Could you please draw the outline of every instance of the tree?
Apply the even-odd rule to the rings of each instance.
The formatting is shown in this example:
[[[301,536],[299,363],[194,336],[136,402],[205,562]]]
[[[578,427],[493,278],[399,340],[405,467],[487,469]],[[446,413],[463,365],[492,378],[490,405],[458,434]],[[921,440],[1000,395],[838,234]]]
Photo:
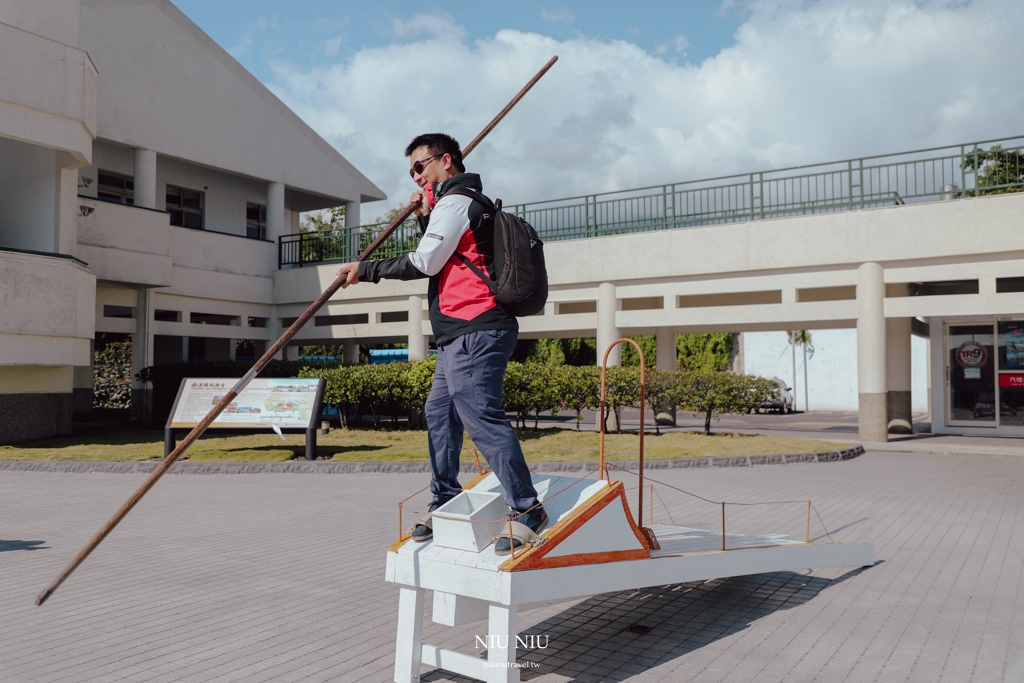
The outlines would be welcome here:
[[[735,335],[734,333],[694,333],[677,335],[676,341],[678,365],[679,369],[688,370],[721,371],[729,367]]]
[[[650,368],[654,366],[656,361],[657,353],[656,339],[655,335],[639,335],[627,337],[636,342],[642,349],[646,367]],[[622,344],[621,367],[639,367],[639,355],[634,347],[630,344]]]
[[[639,402],[639,368],[630,368],[613,366],[607,368],[606,381],[606,405],[609,412],[616,411],[625,406],[637,406]],[[621,432],[621,422],[617,420],[617,431]]]
[[[534,430],[539,427],[539,412],[550,411],[553,416],[557,416],[558,409],[562,404],[562,398],[557,389],[557,378],[559,366],[534,363],[527,363],[525,368],[529,377],[528,386],[528,397],[527,402],[530,411],[534,412],[535,418]]]
[[[791,348],[793,380],[793,410],[797,409],[796,383],[797,385],[796,363],[795,361],[796,357],[795,350],[797,346],[801,346],[803,350],[805,389],[805,411],[809,409],[809,403],[808,396],[809,384],[807,372],[808,350],[813,358],[814,348],[812,344],[811,334],[806,330],[799,330],[797,331],[787,331],[787,337]]]
[[[563,365],[558,367],[555,382],[557,393],[561,398],[562,406],[575,411],[577,432],[582,421],[582,410],[587,409],[596,409],[599,403],[600,369],[594,365],[582,366]]]
[[[132,344],[130,339],[119,342],[108,343],[103,349],[94,352],[94,360],[93,407],[120,409],[131,407],[131,384],[132,380],[131,365]]]
[[[972,170],[976,171],[976,190],[964,192],[968,196],[977,196],[1019,192],[1024,191],[1024,153],[1020,150],[1003,150],[1001,145],[994,145],[987,151],[979,150],[975,153],[965,154],[962,166],[965,171]]]
[[[673,399],[672,386],[675,380],[675,373],[652,369],[648,369],[645,376],[645,402],[655,417],[656,434],[660,434],[660,426],[657,420],[658,411],[665,409],[666,405],[671,404]]]
[[[508,362],[503,387],[503,404],[506,411],[513,411],[516,415],[516,426],[525,429],[525,420],[529,413],[531,406],[531,364]]]
[[[314,212],[310,212],[304,215],[299,229],[303,232],[329,232],[345,228],[345,206],[332,207],[334,208]]]
[[[711,420],[723,413],[744,413],[763,402],[771,393],[774,383],[768,380],[747,375],[737,375],[725,372],[699,371],[678,372],[672,391],[677,404],[685,409],[704,416],[704,435],[711,435]]]

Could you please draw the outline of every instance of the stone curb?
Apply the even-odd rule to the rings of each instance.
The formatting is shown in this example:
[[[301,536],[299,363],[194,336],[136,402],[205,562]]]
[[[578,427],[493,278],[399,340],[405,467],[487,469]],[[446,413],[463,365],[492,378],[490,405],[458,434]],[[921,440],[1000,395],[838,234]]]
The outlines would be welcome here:
[[[313,474],[372,473],[429,473],[429,462],[321,462],[304,461],[239,463],[177,462],[170,470],[169,474]],[[745,456],[725,456],[652,460],[645,461],[645,469],[707,468],[712,467],[746,467],[758,465],[777,465],[797,463],[832,462],[852,459],[866,452],[860,444],[848,448],[826,452]],[[127,462],[32,461],[0,460],[0,471],[71,473],[117,473],[150,474],[160,461]],[[531,463],[531,469],[538,472],[584,472],[596,470],[597,462],[547,462],[543,463]],[[627,470],[638,469],[638,461],[619,461],[612,463]],[[475,462],[463,462],[460,470],[465,473],[475,472]]]

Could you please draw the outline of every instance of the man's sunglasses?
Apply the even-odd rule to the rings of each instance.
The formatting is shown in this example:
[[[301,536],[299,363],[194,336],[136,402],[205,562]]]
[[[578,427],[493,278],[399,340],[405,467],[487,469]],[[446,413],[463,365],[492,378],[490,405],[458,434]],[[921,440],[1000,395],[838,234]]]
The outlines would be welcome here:
[[[435,155],[416,161],[409,171],[410,177],[414,178],[416,174],[421,174],[425,168],[426,164],[435,159],[443,156],[443,154],[435,154]]]

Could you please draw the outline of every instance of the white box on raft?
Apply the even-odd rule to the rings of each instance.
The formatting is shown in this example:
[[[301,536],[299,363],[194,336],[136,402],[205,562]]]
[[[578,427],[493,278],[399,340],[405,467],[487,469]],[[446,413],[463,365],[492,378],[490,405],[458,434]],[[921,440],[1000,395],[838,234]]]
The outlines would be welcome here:
[[[468,490],[461,493],[433,512],[433,542],[436,546],[474,552],[479,552],[488,546],[494,536],[500,533],[508,514],[508,509],[504,504],[502,494],[497,492]]]

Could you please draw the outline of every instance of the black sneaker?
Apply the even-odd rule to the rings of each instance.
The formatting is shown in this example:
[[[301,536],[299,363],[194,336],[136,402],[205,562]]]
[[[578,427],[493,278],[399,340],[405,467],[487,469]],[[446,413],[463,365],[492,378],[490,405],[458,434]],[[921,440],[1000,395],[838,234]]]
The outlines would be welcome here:
[[[525,525],[535,533],[539,533],[548,522],[548,517],[545,510],[541,507],[532,510],[526,513],[513,512],[509,516],[511,520]],[[511,554],[513,548],[518,551],[526,546],[517,538],[513,539],[511,545],[507,529],[505,529],[502,536],[496,540],[494,550],[496,554],[501,555]]]
[[[428,516],[418,520],[411,533],[411,538],[415,541],[420,542],[424,542],[432,538],[432,523],[429,515],[443,504],[435,501],[428,506]]]

